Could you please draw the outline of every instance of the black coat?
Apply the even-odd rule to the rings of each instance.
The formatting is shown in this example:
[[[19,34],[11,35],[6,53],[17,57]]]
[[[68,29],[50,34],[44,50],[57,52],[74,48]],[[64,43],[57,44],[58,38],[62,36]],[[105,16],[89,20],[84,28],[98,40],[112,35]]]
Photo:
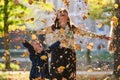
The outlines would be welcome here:
[[[36,53],[32,45],[30,44],[26,41],[27,42],[23,43],[24,47],[26,47],[28,50],[30,54],[29,57],[32,63],[32,67],[30,73],[30,80],[40,77],[43,78],[48,77],[49,73],[48,66],[48,59],[46,60],[42,60],[40,57],[44,55],[48,56],[47,55],[47,54],[44,50],[40,53]]]
[[[50,80],[53,80],[55,78],[58,80],[62,80],[63,77],[67,79],[68,80],[76,80],[76,56],[75,51],[69,48],[65,48],[63,47],[61,48],[59,47],[60,43],[58,40],[57,42],[53,44],[48,48],[50,48],[52,57],[51,56],[51,61],[50,76]],[[58,68],[60,67],[61,66],[65,67],[64,71],[61,73],[58,72],[57,69]]]

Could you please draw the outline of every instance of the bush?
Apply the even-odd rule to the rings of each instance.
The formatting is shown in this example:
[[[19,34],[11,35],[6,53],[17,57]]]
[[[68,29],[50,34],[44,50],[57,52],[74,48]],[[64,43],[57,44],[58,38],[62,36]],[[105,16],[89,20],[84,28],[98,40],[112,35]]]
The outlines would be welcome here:
[[[1,70],[5,69],[5,65],[2,63],[0,63],[0,70]]]
[[[10,66],[12,70],[19,70],[20,68],[20,66],[14,63],[10,63]]]
[[[20,70],[20,66],[19,65],[14,63],[10,63],[10,66],[12,70]],[[0,70],[4,70],[5,68],[5,64],[4,63],[0,63]]]

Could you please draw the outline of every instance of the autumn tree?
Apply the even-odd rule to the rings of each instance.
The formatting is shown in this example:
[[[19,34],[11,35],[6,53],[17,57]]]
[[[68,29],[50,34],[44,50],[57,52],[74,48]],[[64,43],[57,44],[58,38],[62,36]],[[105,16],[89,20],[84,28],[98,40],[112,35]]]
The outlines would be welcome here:
[[[112,38],[110,46],[110,52],[111,50],[114,54],[114,69],[113,73],[115,76],[115,77],[117,80],[120,79],[120,45],[119,47],[120,43],[120,0],[115,0],[114,7],[114,18],[113,16],[111,20],[113,29],[112,30]]]
[[[4,49],[5,51],[9,51],[10,53],[10,41],[11,43],[10,36],[9,38],[11,32],[17,29],[20,29],[25,30],[26,24],[25,24],[26,22],[31,20],[32,21],[36,20],[34,18],[30,18],[26,17],[30,12],[32,13],[32,11],[29,10],[31,9],[26,6],[27,4],[31,5],[33,4],[39,6],[37,7],[43,10],[50,10],[54,8],[52,6],[52,8],[50,7],[51,5],[50,3],[50,6],[49,5],[49,3],[46,3],[46,0],[39,0],[41,1],[35,0],[25,0],[21,2],[20,0],[1,0],[0,3],[0,37],[3,37],[4,39]],[[5,66],[6,70],[11,70],[10,65],[10,59],[5,58],[8,60],[9,60]],[[10,58],[10,54],[9,56],[6,56]]]
[[[114,69],[113,74],[114,74],[116,79],[120,78],[120,46],[119,48],[120,42],[120,31],[119,33],[120,29],[119,27],[120,25],[120,0],[115,0],[115,2],[114,4],[114,0],[103,0],[99,1],[93,0],[89,0],[90,10],[90,17],[95,20],[98,19],[102,19],[103,21],[102,25],[103,24],[109,24],[107,25],[111,26],[111,32],[109,32],[113,35],[110,35],[112,39],[110,42],[109,51],[112,51],[114,54]],[[110,15],[109,16],[105,15],[106,13]],[[111,23],[113,24],[110,24]]]

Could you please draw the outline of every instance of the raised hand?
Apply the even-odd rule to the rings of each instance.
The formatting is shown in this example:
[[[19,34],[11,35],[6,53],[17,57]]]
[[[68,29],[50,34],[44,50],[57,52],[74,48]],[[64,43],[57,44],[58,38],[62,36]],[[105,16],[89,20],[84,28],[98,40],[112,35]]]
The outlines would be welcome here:
[[[23,43],[24,38],[18,36],[15,38],[10,39],[14,42],[21,42],[22,41]]]

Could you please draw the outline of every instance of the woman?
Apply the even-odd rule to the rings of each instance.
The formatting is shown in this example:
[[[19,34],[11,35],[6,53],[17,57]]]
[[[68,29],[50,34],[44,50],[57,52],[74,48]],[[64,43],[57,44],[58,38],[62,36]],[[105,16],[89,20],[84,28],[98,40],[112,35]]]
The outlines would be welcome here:
[[[76,58],[75,49],[76,47],[74,42],[75,38],[74,36],[76,35],[80,35],[85,36],[96,38],[103,38],[108,39],[110,38],[103,35],[97,35],[91,32],[86,31],[82,30],[81,29],[76,27],[72,24],[71,25],[70,20],[68,15],[68,11],[65,9],[60,9],[57,11],[56,18],[54,24],[49,27],[48,27],[43,30],[46,35],[46,44],[49,44],[47,45],[52,47],[49,47],[51,52],[51,59],[50,76],[50,80],[76,80]],[[43,34],[43,32],[42,31],[38,31],[37,35],[38,34]],[[53,42],[54,43],[57,42],[57,46],[54,46]]]
[[[50,75],[50,77],[51,75],[50,80],[76,80],[76,55],[74,50],[72,46],[75,43],[72,43],[72,39],[74,39],[74,34],[75,26],[70,24],[70,20],[68,16],[68,13],[66,9],[60,9],[59,11],[58,9],[57,16],[55,22],[52,26],[49,27],[51,28],[47,28],[47,33],[48,33],[50,34],[46,34],[46,41],[49,46],[52,45],[53,45],[53,43],[57,41],[58,45],[58,47],[54,47],[54,46],[49,47],[51,51],[51,62]]]

